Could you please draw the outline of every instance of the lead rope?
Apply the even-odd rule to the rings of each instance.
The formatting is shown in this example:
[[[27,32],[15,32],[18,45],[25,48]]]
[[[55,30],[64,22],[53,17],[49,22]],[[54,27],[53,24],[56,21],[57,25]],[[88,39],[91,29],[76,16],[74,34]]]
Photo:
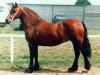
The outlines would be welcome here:
[[[6,24],[3,31],[2,31],[2,34],[6,34],[9,33],[9,30],[11,30],[11,28],[9,24]],[[7,32],[8,31],[8,32]]]
[[[3,34],[7,33],[9,32],[5,32],[12,29],[11,28],[9,24],[6,25],[5,23],[5,27],[2,33]],[[9,15],[12,19],[11,18],[11,23],[14,19],[14,18],[18,12],[19,11],[19,7],[18,9],[14,16]],[[8,28],[9,28],[9,29],[8,30]]]

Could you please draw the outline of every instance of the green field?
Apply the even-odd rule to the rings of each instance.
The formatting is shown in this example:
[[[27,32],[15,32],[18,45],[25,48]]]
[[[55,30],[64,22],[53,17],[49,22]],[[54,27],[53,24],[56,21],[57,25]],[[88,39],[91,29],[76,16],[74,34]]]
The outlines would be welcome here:
[[[28,67],[29,61],[29,52],[28,45],[25,39],[26,38],[15,38],[14,40],[15,46],[14,53],[15,51],[14,56],[14,64],[10,63],[10,54],[9,56],[10,50],[10,39],[8,38],[0,38],[0,69],[6,70],[17,71],[23,71]],[[71,66],[73,62],[74,56],[73,46],[72,46],[71,42],[66,42],[68,43],[64,43],[60,45],[53,47],[47,47],[39,46],[39,61],[41,69],[45,70],[44,71],[49,68],[62,68],[66,70]],[[100,44],[100,38],[90,38],[91,45],[92,49],[92,59],[91,57],[90,61],[93,67],[100,67],[100,52],[99,48]],[[0,28],[0,33],[13,34],[13,33],[16,34],[24,34],[24,32],[22,31],[14,30],[14,28]],[[89,30],[89,34],[100,34],[100,30]],[[79,64],[82,68],[83,67],[83,63],[84,65],[82,54],[79,60]]]

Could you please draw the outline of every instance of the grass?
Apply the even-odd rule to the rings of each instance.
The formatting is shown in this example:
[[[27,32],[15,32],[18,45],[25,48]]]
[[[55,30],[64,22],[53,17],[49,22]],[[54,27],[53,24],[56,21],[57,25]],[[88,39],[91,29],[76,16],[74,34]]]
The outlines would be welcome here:
[[[24,71],[28,66],[29,62],[29,52],[28,45],[25,39],[26,38],[15,38],[14,41],[15,45],[14,56],[14,62],[12,65],[10,62],[10,55],[9,57],[10,49],[10,45],[9,47],[10,39],[8,38],[0,38],[0,69],[6,70],[17,71],[15,70],[20,71],[20,70]],[[50,68],[62,68],[66,70],[66,69],[72,65],[74,57],[74,53],[73,48],[71,42],[66,42],[68,43],[64,43],[60,45],[52,47],[47,47],[39,46],[39,61],[41,68],[45,69]],[[100,67],[100,53],[99,49],[100,43],[100,38],[96,39],[91,38],[90,40],[92,49],[92,59],[91,57],[90,61],[92,64],[92,66],[96,67]],[[0,33],[7,34],[24,34],[24,32],[23,31],[19,31],[18,28],[14,28],[8,27],[10,28],[0,28]],[[92,35],[99,34],[100,34],[100,30],[96,30],[92,29],[94,30],[88,30],[89,34],[94,34]],[[82,68],[83,67],[84,61],[82,55],[81,55],[79,59],[79,64]]]
[[[7,27],[0,27],[0,33],[3,34],[24,34],[24,31],[19,29],[19,27],[15,28],[16,27],[5,26]]]
[[[89,29],[88,32],[88,34],[93,35],[100,35],[100,29]]]
[[[47,47],[39,46],[39,62],[41,66],[41,68],[61,68],[66,69],[72,65],[74,57],[74,53],[73,48],[71,42],[66,42],[68,43],[64,43],[60,45],[53,47]],[[10,41],[8,40],[10,39],[4,38],[1,39],[0,37],[0,43],[2,43],[0,47],[0,69],[6,69],[4,70],[11,69],[13,71],[15,71],[19,69],[20,67],[23,71],[24,70],[28,67],[29,61],[29,51],[27,43],[25,40],[26,39],[20,38],[15,38],[15,48],[14,52],[15,50],[14,57],[14,62],[12,65],[10,62],[9,57],[10,59],[9,54],[9,49],[10,51],[9,44]],[[90,59],[90,63],[91,62],[93,67],[100,67],[100,50],[99,52],[100,39],[90,39],[92,48],[92,58]],[[84,63],[83,59],[82,54],[79,59],[79,64],[82,68]]]

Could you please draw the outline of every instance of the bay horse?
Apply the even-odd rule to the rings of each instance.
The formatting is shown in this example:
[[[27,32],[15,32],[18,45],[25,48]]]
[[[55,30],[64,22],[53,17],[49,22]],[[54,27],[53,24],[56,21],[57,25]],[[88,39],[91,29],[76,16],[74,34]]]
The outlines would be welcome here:
[[[29,45],[30,55],[30,61],[28,69],[25,71],[31,73],[34,71],[38,71],[39,70],[38,53],[38,46],[55,46],[65,42],[70,41],[72,42],[75,54],[75,57],[72,67],[71,66],[68,70],[68,72],[72,72],[77,71],[78,67],[78,59],[81,52],[84,58],[84,68],[88,71],[90,70],[91,66],[90,62],[89,62],[88,58],[91,57],[91,48],[88,37],[86,36],[88,36],[87,29],[84,23],[81,21],[77,19],[64,19],[63,21],[56,23],[50,23],[45,21],[39,17],[39,15],[30,9],[27,8],[19,5],[16,3],[11,5],[13,6],[12,7],[9,14],[6,19],[6,23],[8,23],[8,24],[16,19],[20,19],[21,22],[24,28],[25,34],[26,39]],[[34,64],[33,63],[33,59],[35,59]]]

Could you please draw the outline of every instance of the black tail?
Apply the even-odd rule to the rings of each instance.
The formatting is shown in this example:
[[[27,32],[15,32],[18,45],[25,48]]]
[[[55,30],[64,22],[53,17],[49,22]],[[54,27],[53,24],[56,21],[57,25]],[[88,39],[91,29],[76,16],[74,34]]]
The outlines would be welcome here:
[[[91,48],[89,40],[87,36],[88,36],[87,28],[86,27],[84,23],[82,22],[84,29],[84,38],[83,42],[82,51],[83,49],[87,57],[91,57]]]

